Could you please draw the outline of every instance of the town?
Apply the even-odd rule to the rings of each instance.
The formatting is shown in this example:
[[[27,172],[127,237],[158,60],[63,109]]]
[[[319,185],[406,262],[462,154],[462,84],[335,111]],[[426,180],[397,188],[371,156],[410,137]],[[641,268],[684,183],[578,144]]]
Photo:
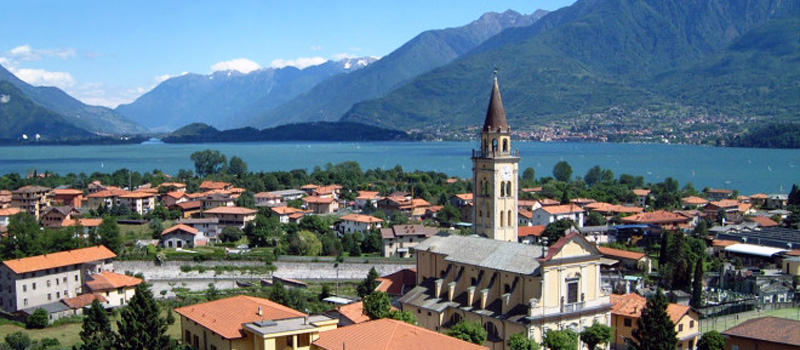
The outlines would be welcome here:
[[[567,162],[558,163],[547,176],[517,166],[522,155],[514,147],[496,76],[477,148],[471,151],[473,179],[462,179],[435,172],[406,172],[402,168],[363,170],[355,161],[312,169],[262,173],[249,172],[245,160],[209,150],[193,153],[194,171],[184,170],[173,176],[158,171],[142,174],[122,169],[111,174],[6,174],[0,178],[0,305],[5,348],[158,349],[498,349],[735,349],[800,347],[800,309],[797,304],[800,279],[800,190],[795,184],[790,193],[742,194],[730,189],[696,188],[669,178],[659,183],[644,183],[643,177],[595,167],[578,177]]]

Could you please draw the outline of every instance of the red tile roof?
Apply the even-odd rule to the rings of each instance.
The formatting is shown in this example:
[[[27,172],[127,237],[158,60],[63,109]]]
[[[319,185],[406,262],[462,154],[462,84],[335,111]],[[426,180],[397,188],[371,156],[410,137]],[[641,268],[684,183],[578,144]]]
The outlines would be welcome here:
[[[611,295],[612,310],[611,311],[612,315],[618,315],[636,318],[640,318],[642,310],[646,307],[647,299],[640,295],[631,293],[626,295],[612,294]],[[672,322],[677,325],[681,318],[690,310],[689,306],[670,303],[666,310],[669,315]]]
[[[343,350],[347,349],[370,350],[396,350],[419,349],[454,350],[487,350],[488,348],[474,344],[430,330],[393,319],[379,319],[336,329],[320,333],[320,337],[312,343],[323,350]]]
[[[318,204],[330,204],[334,202],[336,198],[330,197],[320,197],[312,196],[310,197],[306,197],[302,198],[303,201],[307,203]]]
[[[637,261],[645,257],[645,254],[640,252],[629,251],[618,249],[608,247],[598,246],[598,249],[602,255],[611,257],[631,260],[635,260]]]
[[[366,223],[380,223],[385,221],[379,218],[367,215],[357,214],[349,214],[341,217],[340,219],[346,221],[350,221]]]
[[[237,296],[175,309],[177,313],[228,339],[242,338],[242,324],[265,320],[278,320],[305,316],[305,314],[266,299],[246,296]],[[263,315],[258,314],[260,306]]]
[[[78,219],[64,220],[62,226],[68,227],[75,226],[79,225],[85,227],[98,227],[103,222],[103,218],[82,218]]]
[[[208,181],[203,181],[199,187],[201,189],[208,189],[212,190],[217,189],[224,189],[231,186],[231,183],[223,182],[210,181],[206,180]]]
[[[83,191],[75,189],[72,189],[67,188],[63,189],[54,189],[52,192],[56,195],[82,195]]]
[[[102,260],[109,259],[116,257],[114,253],[104,246],[97,246],[93,247],[72,250],[18,259],[7,260],[2,263],[17,274],[73,265]]]
[[[305,212],[302,210],[297,208],[285,206],[281,207],[272,207],[271,210],[277,214],[280,215],[284,215]]]
[[[256,214],[258,210],[248,208],[240,207],[227,207],[221,206],[223,207],[218,207],[204,211],[205,214],[223,214],[244,215],[249,215]]]
[[[343,305],[338,308],[338,312],[344,317],[351,321],[353,324],[357,324],[369,321],[370,317],[365,314],[364,311],[363,301],[359,301],[351,304]]]
[[[635,195],[640,196],[648,196],[651,192],[651,190],[645,189],[636,189],[632,190]]]
[[[183,224],[178,224],[176,225],[171,227],[163,231],[162,232],[162,236],[171,233],[178,231],[183,231],[193,235],[195,235],[199,232],[196,228]]]
[[[359,191],[359,195],[355,198],[365,200],[369,199],[375,199],[379,198],[379,196],[380,192],[376,191]]]
[[[671,223],[684,223],[690,221],[690,218],[677,214],[662,210],[658,210],[660,211],[648,212],[634,215],[622,218],[621,221],[625,223],[650,223],[654,224]]]
[[[763,342],[768,342],[796,346],[800,346],[800,321],[775,317],[762,317],[748,320],[721,333],[725,336],[746,338],[755,340],[764,345],[764,349],[769,348],[769,344],[763,344]]]
[[[523,209],[519,209],[518,212],[519,215],[526,218],[526,219],[531,220],[533,217],[533,212]]]
[[[72,309],[77,309],[85,307],[89,305],[96,299],[103,303],[107,302],[107,299],[100,294],[96,293],[85,293],[72,298],[67,298],[60,300],[65,304]]]
[[[392,296],[401,296],[416,285],[416,268],[412,268],[408,269],[404,269],[376,279],[381,283],[376,288],[376,290],[384,292]]]
[[[547,226],[540,225],[536,225],[538,226],[519,226],[518,229],[518,237],[525,237],[529,236],[540,237],[544,231],[546,227]]]
[[[712,246],[719,247],[726,247],[735,244],[739,244],[740,242],[732,240],[728,240],[714,239],[712,242]]]
[[[203,206],[201,201],[186,201],[188,202],[183,202],[174,204],[174,205],[182,210],[186,210],[199,209]]]
[[[87,287],[93,292],[97,292],[121,288],[134,287],[144,281],[139,278],[116,273],[108,271],[103,271],[102,273],[90,275],[91,280],[86,282]]]
[[[748,219],[758,224],[762,227],[777,227],[779,224],[770,218],[766,217],[758,216],[754,217]]]
[[[585,212],[581,207],[574,204],[567,204],[565,205],[547,206],[543,206],[541,209],[552,215]]]
[[[474,194],[472,193],[465,193],[461,194],[456,194],[456,198],[457,197],[462,200],[467,201],[472,201],[474,197]]]
[[[682,198],[682,203],[685,205],[704,205],[708,203],[709,201],[703,198],[695,196],[690,196],[688,197]]]

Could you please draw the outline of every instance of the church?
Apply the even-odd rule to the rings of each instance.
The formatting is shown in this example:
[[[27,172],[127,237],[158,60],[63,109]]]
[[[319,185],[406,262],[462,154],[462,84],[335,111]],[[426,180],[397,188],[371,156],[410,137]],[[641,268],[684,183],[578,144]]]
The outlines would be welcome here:
[[[512,148],[511,131],[502,102],[498,81],[496,75],[480,140],[480,148],[472,151],[474,195],[473,236],[434,236],[415,246],[418,285],[398,300],[403,310],[413,312],[420,326],[442,332],[463,320],[478,321],[489,334],[485,345],[494,350],[508,349],[511,335],[521,332],[541,344],[544,333],[549,330],[571,329],[577,333],[596,322],[610,326],[610,292],[600,289],[600,254],[595,246],[579,234],[573,233],[562,238],[549,247],[517,243],[518,187],[520,154]]]

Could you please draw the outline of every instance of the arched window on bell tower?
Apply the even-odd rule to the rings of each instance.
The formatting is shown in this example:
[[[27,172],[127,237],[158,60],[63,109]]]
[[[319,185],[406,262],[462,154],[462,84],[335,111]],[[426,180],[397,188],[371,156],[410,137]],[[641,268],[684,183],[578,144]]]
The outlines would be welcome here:
[[[500,187],[501,191],[500,192],[500,197],[505,197],[506,195],[505,186],[505,182],[501,182]]]
[[[498,141],[496,138],[492,140],[492,152],[494,153],[498,151]]]
[[[508,152],[508,139],[503,138],[503,146],[502,151],[504,152]]]
[[[506,225],[510,226],[513,226],[512,221],[512,211],[510,210],[508,210],[507,218],[508,224]]]
[[[506,191],[507,196],[512,196],[512,192],[511,181],[509,181],[505,183],[506,185]]]
[[[504,218],[505,216],[503,211],[500,211],[500,227],[504,227],[504,222],[505,224]]]

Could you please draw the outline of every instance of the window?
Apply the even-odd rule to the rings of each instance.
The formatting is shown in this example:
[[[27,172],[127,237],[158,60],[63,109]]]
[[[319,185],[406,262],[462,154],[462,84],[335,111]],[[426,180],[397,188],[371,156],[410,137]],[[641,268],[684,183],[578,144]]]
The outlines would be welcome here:
[[[632,319],[628,318],[625,318],[623,322],[625,327],[632,327]]]
[[[496,339],[498,336],[498,331],[496,326],[491,322],[486,322],[484,325],[484,329],[487,331],[488,335],[488,339]]]
[[[48,293],[47,295],[47,299],[48,301],[52,300],[52,296],[51,293]]]
[[[61,293],[60,292],[56,292],[56,299],[60,299],[60,295]]]
[[[694,320],[690,320],[689,327],[690,329],[694,328]]]
[[[36,283],[32,283],[32,290],[36,290]]]
[[[505,182],[501,182],[500,187],[501,191],[500,195],[501,197],[505,197],[506,196],[505,187]]]
[[[199,348],[199,339],[198,335],[194,335],[193,338],[193,344],[195,348]]]
[[[678,332],[684,331],[683,330],[683,324],[679,324],[678,327]]]
[[[503,227],[504,225],[504,213],[502,210],[500,213],[500,227]]]
[[[578,302],[578,281],[576,280],[577,281],[572,281],[567,283],[567,303],[574,303]]]
[[[507,224],[508,226],[512,226],[512,211],[510,210],[508,210],[508,214],[507,218],[508,222]]]
[[[23,284],[22,288],[24,293],[25,292],[27,291],[27,285]]]
[[[508,152],[508,139],[503,139],[503,152]]]
[[[24,306],[28,306],[28,299],[26,298],[24,298],[23,303]]]
[[[48,280],[46,282],[47,287],[50,287],[51,286],[51,282],[52,281]]]
[[[77,283],[78,279],[78,275],[77,274],[74,276],[74,279]]]

